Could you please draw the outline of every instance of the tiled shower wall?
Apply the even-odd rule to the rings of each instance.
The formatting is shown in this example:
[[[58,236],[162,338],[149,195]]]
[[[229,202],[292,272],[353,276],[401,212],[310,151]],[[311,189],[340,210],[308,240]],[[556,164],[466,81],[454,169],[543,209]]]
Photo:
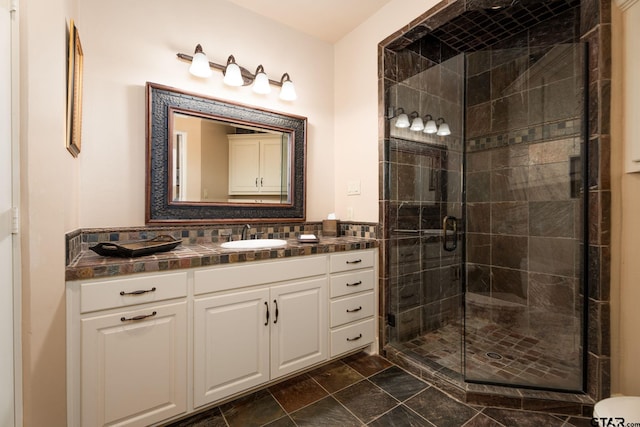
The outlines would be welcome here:
[[[581,289],[583,221],[582,163],[584,94],[584,48],[575,44],[553,44],[557,40],[572,42],[578,40],[574,25],[565,25],[553,32],[552,47],[539,47],[534,43],[547,44],[548,40],[541,38],[539,25],[483,50],[468,55],[467,68],[466,164],[467,168],[467,291],[485,296],[490,304],[484,313],[479,309],[475,314],[491,318],[491,306],[500,308],[499,300],[519,304],[509,323],[516,330],[544,339],[554,329],[558,348],[574,348],[579,355],[584,293]],[[576,23],[577,10],[572,9],[555,19]]]
[[[598,400],[610,394],[609,278],[610,274],[610,179],[609,174],[610,140],[609,129],[611,58],[610,0],[582,0],[573,27],[581,40],[588,43],[588,80],[589,110],[588,125],[589,209],[588,320],[588,354],[586,390],[593,399]],[[390,191],[385,173],[389,172],[391,125],[387,119],[389,103],[389,88],[425,70],[425,61],[441,62],[454,56],[458,53],[447,45],[439,43],[431,36],[454,18],[469,10],[482,7],[487,1],[448,0],[440,3],[380,43],[379,58],[379,93],[381,141],[380,175],[381,183],[380,209],[383,222],[381,260],[381,304],[380,308],[381,342],[384,346],[390,340],[389,329],[385,322],[391,301],[390,284],[392,225]],[[490,45],[501,38],[488,31],[479,36]],[[558,129],[577,126],[573,120],[553,125]],[[409,46],[415,47],[419,39],[423,45],[419,51],[404,49]],[[561,27],[557,24],[544,30],[551,32]],[[566,144],[571,145],[572,137],[564,134]],[[527,128],[527,137],[532,130]],[[481,125],[492,123],[484,121]]]

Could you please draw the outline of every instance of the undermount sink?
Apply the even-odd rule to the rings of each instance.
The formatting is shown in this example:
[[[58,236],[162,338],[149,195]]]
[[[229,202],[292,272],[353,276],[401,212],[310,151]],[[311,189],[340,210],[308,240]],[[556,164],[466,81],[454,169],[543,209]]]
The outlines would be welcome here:
[[[281,247],[286,245],[288,241],[280,239],[251,239],[249,240],[239,240],[222,243],[221,247],[227,249],[251,249],[274,248]]]

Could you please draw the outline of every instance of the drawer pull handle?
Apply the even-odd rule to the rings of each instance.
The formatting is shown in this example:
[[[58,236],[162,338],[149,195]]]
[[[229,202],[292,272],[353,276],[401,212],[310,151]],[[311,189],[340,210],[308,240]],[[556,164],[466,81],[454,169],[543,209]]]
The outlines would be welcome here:
[[[264,325],[267,326],[269,322],[270,313],[269,312],[269,307],[268,302],[265,301],[264,303],[266,307],[266,320]]]
[[[356,341],[362,338],[362,334],[360,333],[357,337],[351,338],[346,338],[347,341],[352,342],[352,341]]]
[[[123,317],[120,318],[121,322],[132,321],[137,321],[145,319],[151,317],[155,316],[157,313],[158,312],[154,311],[150,314],[146,315],[140,315],[129,318]]]
[[[362,262],[362,260],[360,259],[355,259],[357,260],[350,261],[346,261],[347,264],[357,264]]]
[[[352,309],[347,309],[346,312],[348,313],[352,313],[357,312],[363,309],[362,308],[360,305],[358,308]]]
[[[155,292],[156,291],[156,287],[154,287],[148,290],[137,290],[132,292],[128,292],[122,291],[120,293],[121,296],[132,295],[140,295],[151,292]]]
[[[347,283],[346,286],[350,287],[354,286],[358,286],[358,285],[362,284],[362,281],[356,281],[358,282],[351,283]]]

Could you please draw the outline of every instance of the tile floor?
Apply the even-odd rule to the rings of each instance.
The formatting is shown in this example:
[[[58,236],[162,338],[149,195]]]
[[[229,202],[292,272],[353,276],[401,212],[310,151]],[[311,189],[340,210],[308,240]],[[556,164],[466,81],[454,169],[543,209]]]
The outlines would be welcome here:
[[[183,420],[172,423],[167,427],[200,427],[301,426],[334,427],[365,426],[386,427],[395,426],[482,427],[542,426],[549,427],[590,426],[590,419],[557,414],[471,405],[456,400],[434,386],[416,377],[381,357],[358,353],[270,387]]]
[[[397,345],[398,348],[410,355],[415,359],[424,363],[434,362],[457,373],[466,372],[466,377],[477,381],[501,383],[506,383],[514,385],[574,390],[581,389],[580,355],[577,340],[542,340],[533,334],[506,328],[492,322],[474,318],[472,327],[467,330],[466,367],[461,366],[462,362],[461,347],[462,326],[457,323],[452,323],[410,341]],[[574,345],[565,345],[569,341]]]

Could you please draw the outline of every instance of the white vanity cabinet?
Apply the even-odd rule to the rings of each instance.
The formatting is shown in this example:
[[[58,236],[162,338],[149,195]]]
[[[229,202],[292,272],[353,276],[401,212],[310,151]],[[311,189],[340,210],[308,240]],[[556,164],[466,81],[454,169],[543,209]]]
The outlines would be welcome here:
[[[67,354],[68,426],[75,427],[157,425],[189,414],[232,397],[368,346],[375,352],[376,332],[376,249],[356,251],[290,257],[271,260],[245,262],[102,279],[67,282]]]
[[[261,133],[262,134],[240,134],[228,135],[229,143],[229,195],[280,195],[283,189],[283,174],[282,169],[284,153],[282,139],[282,135]]]
[[[67,287],[68,345],[68,406],[70,426],[144,426],[187,412],[187,404],[187,273],[181,272],[102,281],[72,282]]]
[[[327,299],[326,256],[318,256],[273,262],[261,262],[243,265],[196,271],[195,282],[196,293],[219,289],[220,291],[197,298],[194,304],[194,406],[198,407],[324,361],[328,358],[327,343]],[[251,287],[247,289],[228,291],[227,287]]]

